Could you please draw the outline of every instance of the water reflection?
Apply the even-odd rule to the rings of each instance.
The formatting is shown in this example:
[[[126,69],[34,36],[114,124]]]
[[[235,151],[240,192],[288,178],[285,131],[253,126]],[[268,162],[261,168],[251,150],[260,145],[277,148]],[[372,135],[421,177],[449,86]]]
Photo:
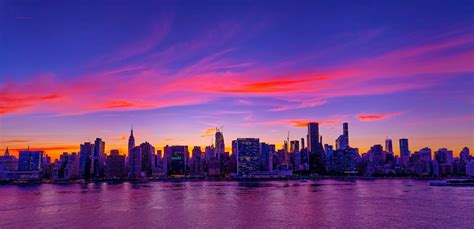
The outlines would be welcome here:
[[[342,180],[322,180],[305,182],[293,181],[238,182],[196,182],[106,183],[72,184],[70,185],[0,186],[0,227],[145,227],[303,227],[442,227],[472,227],[474,192],[473,188],[429,187],[425,181],[403,180],[347,181]]]

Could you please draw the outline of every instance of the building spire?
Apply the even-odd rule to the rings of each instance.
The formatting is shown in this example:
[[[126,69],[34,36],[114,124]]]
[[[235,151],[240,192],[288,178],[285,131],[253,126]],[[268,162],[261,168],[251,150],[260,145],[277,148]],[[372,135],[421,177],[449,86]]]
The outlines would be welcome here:
[[[9,151],[7,146],[6,148],[6,152],[5,150],[4,156],[9,156]]]
[[[131,135],[129,136],[133,136],[133,124],[131,124]]]

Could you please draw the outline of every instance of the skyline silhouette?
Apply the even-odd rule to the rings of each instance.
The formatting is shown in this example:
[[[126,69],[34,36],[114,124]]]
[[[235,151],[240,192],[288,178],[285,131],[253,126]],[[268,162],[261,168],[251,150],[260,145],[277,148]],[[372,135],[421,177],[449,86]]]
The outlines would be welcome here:
[[[134,143],[146,142],[151,144],[157,151],[161,151],[163,153],[165,147],[174,145],[181,146],[185,146],[191,149],[194,147],[200,147],[201,151],[208,147],[216,147],[216,133],[220,133],[220,137],[225,145],[223,152],[226,152],[232,155],[232,141],[239,138],[256,138],[262,140],[267,143],[275,145],[276,149],[285,149],[285,142],[298,141],[303,138],[307,140],[308,136],[307,133],[300,136],[290,136],[290,131],[287,132],[287,138],[282,138],[280,142],[272,142],[266,141],[258,136],[251,135],[247,136],[241,136],[231,139],[224,137],[223,126],[219,127],[209,128],[205,134],[201,135],[201,137],[206,137],[210,140],[209,144],[197,145],[188,144],[185,142],[171,142],[165,145],[156,145],[144,138],[136,138],[137,131],[133,129],[133,125],[131,125],[131,135],[127,137],[122,139],[122,144],[118,147],[106,145],[104,149],[107,155],[112,151],[116,151],[121,155],[128,156],[127,141],[129,145],[130,141],[129,137],[132,136]],[[42,151],[53,160],[59,159],[60,156],[64,153],[80,153],[80,144],[87,142],[93,143],[93,140],[97,138],[107,141],[100,136],[95,136],[78,142],[77,146],[66,147],[56,146],[49,148],[43,148],[32,145],[28,145],[25,147],[15,148],[7,147],[0,152],[8,151],[11,155],[18,156],[19,151],[31,150]],[[418,148],[413,148],[413,141],[406,137],[402,137],[395,139],[385,135],[385,139],[372,143],[367,150],[359,148],[355,143],[347,144],[354,148],[357,148],[359,153],[362,154],[366,153],[375,145],[382,145],[386,150],[387,146],[387,140],[390,140],[390,147],[394,156],[401,156],[401,146],[398,140],[407,139],[410,141],[410,147],[409,151],[413,153],[427,147],[429,148],[438,149],[429,145]],[[321,124],[317,122],[311,122],[318,124],[318,136],[322,138],[322,145],[329,145],[336,148],[340,141],[339,139],[342,135],[337,138],[328,140],[321,129]],[[471,144],[467,143],[461,148],[461,150],[457,152],[445,146],[438,147],[440,149],[445,148],[453,151],[453,156],[458,157],[463,150]],[[351,140],[358,137],[353,134],[351,127]],[[347,126],[346,126],[341,133],[347,133]],[[305,126],[305,131],[308,131],[308,122]],[[349,124],[346,122],[340,124],[340,126]]]

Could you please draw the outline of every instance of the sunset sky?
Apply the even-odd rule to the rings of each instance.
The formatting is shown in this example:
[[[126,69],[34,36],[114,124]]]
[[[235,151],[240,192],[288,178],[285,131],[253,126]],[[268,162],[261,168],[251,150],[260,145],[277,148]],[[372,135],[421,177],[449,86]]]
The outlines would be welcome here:
[[[106,150],[119,148],[124,154],[132,123],[137,143],[148,141],[159,148],[167,144],[206,146],[212,143],[213,128],[223,126],[226,146],[239,137],[257,137],[266,142],[281,144],[289,131],[291,140],[306,137],[306,122],[319,121],[324,143],[332,144],[342,131],[342,122],[349,122],[350,145],[364,152],[373,144],[382,144],[387,136],[393,139],[397,155],[399,138],[408,138],[412,152],[429,145],[434,151],[444,146],[458,154],[463,146],[474,147],[474,1],[164,1],[0,1],[0,154],[8,146],[12,151],[29,146],[43,149],[54,158],[61,152],[77,151],[80,143],[100,137],[106,142]]]

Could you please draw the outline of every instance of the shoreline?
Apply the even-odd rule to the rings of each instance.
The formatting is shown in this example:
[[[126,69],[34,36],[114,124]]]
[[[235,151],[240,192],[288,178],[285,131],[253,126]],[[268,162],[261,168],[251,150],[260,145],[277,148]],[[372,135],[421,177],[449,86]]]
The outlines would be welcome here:
[[[292,177],[270,178],[203,178],[187,177],[177,178],[173,177],[161,178],[135,179],[113,179],[87,180],[78,180],[56,181],[49,180],[11,181],[0,181],[0,187],[3,185],[40,185],[44,184],[63,185],[81,184],[98,183],[116,184],[125,183],[131,183],[135,184],[155,182],[171,182],[175,183],[188,182],[220,182],[224,181],[233,182],[256,182],[279,181],[299,181],[304,182],[324,180],[334,180],[349,181],[364,180],[368,181],[375,180],[408,180],[431,181],[442,181],[452,179],[470,179],[467,177],[448,177],[436,178],[430,177],[426,178],[414,177],[371,177],[355,176],[351,177],[343,176],[303,176],[301,177]]]

